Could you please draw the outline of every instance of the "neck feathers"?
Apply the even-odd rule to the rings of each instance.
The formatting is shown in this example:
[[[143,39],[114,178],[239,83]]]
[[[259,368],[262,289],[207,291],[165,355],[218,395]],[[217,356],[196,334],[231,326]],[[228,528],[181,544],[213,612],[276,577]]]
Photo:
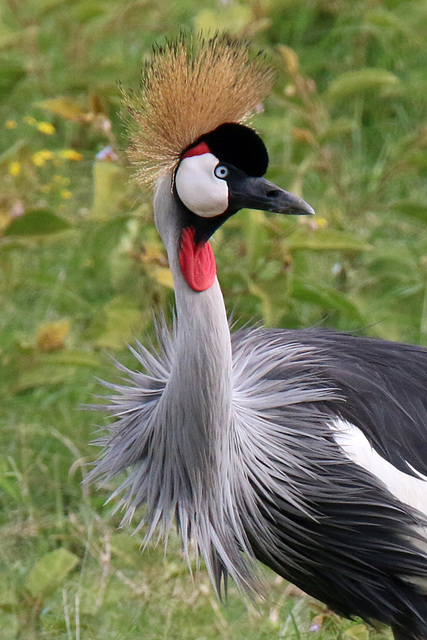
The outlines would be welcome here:
[[[179,204],[170,190],[170,178],[161,180],[156,190],[155,201],[155,214],[156,224],[166,246],[174,282],[177,314],[177,323],[175,335],[175,357],[162,404],[164,410],[172,411],[175,423],[173,430],[179,440],[185,433],[194,448],[206,449],[210,456],[221,437],[221,433],[230,421],[231,403],[231,368],[232,364],[230,335],[224,302],[217,278],[205,291],[196,291],[190,287],[182,273],[179,254],[181,230]],[[182,452],[192,466],[195,461],[189,452]]]
[[[228,441],[231,424],[232,390],[232,363],[231,342],[226,310],[218,281],[215,277],[212,285],[204,291],[196,291],[190,287],[182,273],[179,257],[181,229],[179,204],[171,191],[170,177],[160,181],[157,186],[154,200],[156,225],[166,246],[174,282],[177,316],[174,328],[173,354],[168,379],[156,409],[156,428],[162,433],[161,460],[161,507],[164,513],[176,510],[185,550],[191,536],[208,563],[211,557],[212,566],[208,568],[214,573],[213,544],[211,535],[212,523],[211,508],[221,493],[221,461],[223,457],[223,443]]]
[[[145,518],[138,526],[148,525],[146,542],[151,538],[156,530],[166,541],[175,514],[180,531],[184,552],[188,557],[190,540],[195,550],[203,556],[212,579],[219,590],[225,566],[242,585],[251,583],[249,567],[241,552],[246,546],[242,525],[234,508],[229,472],[232,461],[232,361],[230,333],[222,294],[217,279],[206,291],[196,292],[186,282],[179,265],[179,242],[180,236],[179,207],[171,190],[171,178],[158,182],[155,197],[155,218],[157,227],[166,246],[174,280],[177,316],[172,336],[163,323],[158,330],[159,353],[152,353],[139,344],[134,352],[144,372],[123,369],[128,379],[126,384],[107,385],[112,391],[105,409],[116,419],[105,427],[106,434],[97,441],[103,446],[103,452],[88,480],[109,480],[128,469],[128,476],[111,498],[124,495],[119,505],[125,509],[124,523],[130,522],[139,506],[146,505]]]

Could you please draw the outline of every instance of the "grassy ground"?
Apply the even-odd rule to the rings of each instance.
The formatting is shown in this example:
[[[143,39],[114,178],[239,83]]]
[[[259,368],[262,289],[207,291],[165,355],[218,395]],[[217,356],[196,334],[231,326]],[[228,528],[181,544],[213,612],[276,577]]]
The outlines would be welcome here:
[[[125,144],[119,111],[118,79],[128,86],[137,86],[140,65],[153,43],[181,28],[196,31],[229,27],[266,49],[278,74],[274,94],[254,122],[272,152],[268,178],[304,196],[318,211],[315,221],[279,219],[259,212],[242,212],[217,234],[215,246],[220,277],[228,305],[240,324],[253,319],[275,326],[301,327],[319,324],[427,345],[427,260],[425,182],[427,163],[427,125],[425,119],[427,6],[422,0],[255,0],[251,2],[74,0],[0,0],[0,442],[0,637],[5,640],[21,638],[185,640],[222,639],[377,639],[383,636],[360,623],[343,621],[267,573],[266,601],[255,606],[244,602],[232,586],[227,607],[217,603],[203,569],[192,580],[173,540],[166,558],[161,548],[140,552],[141,537],[117,529],[120,519],[111,505],[103,505],[109,490],[95,492],[80,484],[95,451],[88,445],[102,416],[78,408],[101,390],[95,378],[115,379],[110,355],[129,365],[133,364],[125,343],[152,334],[152,312],[169,308],[174,300],[164,251],[152,227],[150,196],[138,194],[129,181],[122,150]],[[114,148],[108,163],[95,155],[109,144]]]

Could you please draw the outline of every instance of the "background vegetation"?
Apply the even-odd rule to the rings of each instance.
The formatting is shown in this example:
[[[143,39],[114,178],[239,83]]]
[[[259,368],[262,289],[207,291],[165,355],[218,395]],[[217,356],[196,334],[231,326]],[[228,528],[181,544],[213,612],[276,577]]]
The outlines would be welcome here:
[[[118,78],[127,86],[137,86],[140,66],[153,44],[182,28],[198,32],[225,28],[250,38],[269,53],[278,75],[274,93],[254,121],[271,151],[270,179],[303,196],[317,209],[316,219],[288,219],[253,211],[240,213],[216,234],[215,249],[226,301],[239,323],[262,320],[265,324],[296,327],[318,324],[427,345],[427,264],[426,213],[427,127],[425,112],[427,88],[427,3],[423,0],[178,0],[0,0],[0,504],[0,636],[2,640],[38,638],[180,640],[289,638],[360,639],[384,637],[359,622],[342,621],[271,574],[267,574],[267,600],[256,607],[243,601],[232,587],[227,607],[219,605],[202,570],[192,582],[175,543],[165,559],[162,549],[140,551],[141,536],[116,530],[120,519],[105,502],[109,488],[94,492],[79,484],[95,451],[88,444],[101,417],[78,408],[101,390],[95,378],[115,379],[110,355],[134,367],[125,343],[152,334],[152,313],[172,306],[173,294],[164,250],[152,226],[150,194],[139,194],[130,182],[123,151],[126,143],[119,117]]]

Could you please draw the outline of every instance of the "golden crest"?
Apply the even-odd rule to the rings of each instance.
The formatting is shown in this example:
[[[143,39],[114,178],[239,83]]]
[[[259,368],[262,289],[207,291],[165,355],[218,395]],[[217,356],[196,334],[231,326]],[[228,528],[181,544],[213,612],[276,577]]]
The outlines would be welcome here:
[[[136,179],[143,184],[151,184],[177,164],[184,150],[200,137],[226,122],[244,122],[271,90],[273,73],[266,65],[263,54],[252,55],[249,45],[245,42],[221,35],[208,39],[186,37],[182,35],[178,40],[155,49],[152,58],[143,68],[140,92],[124,92],[124,104],[127,110],[131,140],[128,152],[131,163],[137,167]]]

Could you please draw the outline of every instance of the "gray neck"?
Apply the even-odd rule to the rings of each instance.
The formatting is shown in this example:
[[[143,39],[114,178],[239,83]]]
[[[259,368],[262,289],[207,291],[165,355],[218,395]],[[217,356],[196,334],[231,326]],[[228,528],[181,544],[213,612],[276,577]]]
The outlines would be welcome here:
[[[203,494],[206,487],[216,485],[219,455],[221,446],[230,424],[231,406],[231,345],[229,327],[223,298],[217,278],[208,291],[194,292],[184,279],[179,266],[179,239],[181,230],[179,224],[179,204],[171,190],[171,179],[168,175],[157,184],[154,198],[155,222],[165,244],[174,281],[177,316],[177,325],[175,333],[175,357],[169,379],[161,403],[168,430],[169,444],[179,457],[176,461],[184,471],[182,475],[188,475],[191,494],[194,499],[195,489]]]

